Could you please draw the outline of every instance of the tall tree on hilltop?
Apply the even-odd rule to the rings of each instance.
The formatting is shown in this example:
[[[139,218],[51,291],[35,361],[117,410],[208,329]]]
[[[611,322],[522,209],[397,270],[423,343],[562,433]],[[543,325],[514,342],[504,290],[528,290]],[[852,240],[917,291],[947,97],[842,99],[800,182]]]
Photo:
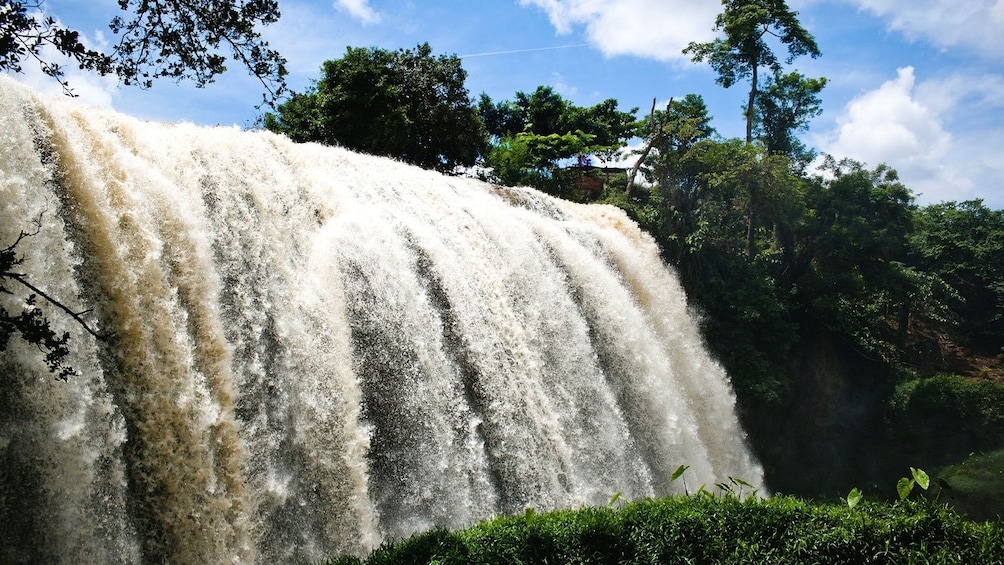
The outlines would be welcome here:
[[[155,79],[192,80],[201,88],[226,70],[227,53],[261,81],[267,92],[264,99],[270,105],[285,92],[286,60],[261,38],[258,27],[276,22],[280,16],[277,0],[188,0],[181,2],[166,0],[117,0],[124,15],[114,17],[108,26],[118,39],[107,52],[86,46],[79,31],[69,28],[52,16],[43,14],[44,0],[0,0],[0,70],[23,71],[22,62],[27,59],[36,59],[44,73],[59,81],[66,93],[72,95],[63,66],[49,57],[45,47],[50,47],[83,70],[117,75],[124,84],[149,88]]]
[[[813,36],[801,26],[797,18],[797,12],[792,11],[783,0],[723,0],[724,11],[716,17],[714,29],[724,33],[724,37],[705,43],[692,42],[683,50],[683,54],[689,54],[695,62],[707,61],[718,74],[717,83],[727,88],[744,79],[750,79],[750,88],[746,109],[746,143],[752,143],[758,90],[759,69],[765,67],[776,73],[781,70],[781,64],[770,43],[777,40],[787,48],[788,56],[784,62],[789,65],[797,56],[808,55],[814,58],[821,54]]]
[[[449,172],[458,166],[470,166],[484,153],[487,141],[483,125],[464,85],[466,74],[457,55],[433,57],[430,45],[426,42],[415,49],[391,51],[379,48],[349,48],[341,59],[326,61],[322,67],[322,77],[307,92],[296,94],[265,117],[265,128],[285,135],[298,142],[317,142],[395,158],[426,168]]]

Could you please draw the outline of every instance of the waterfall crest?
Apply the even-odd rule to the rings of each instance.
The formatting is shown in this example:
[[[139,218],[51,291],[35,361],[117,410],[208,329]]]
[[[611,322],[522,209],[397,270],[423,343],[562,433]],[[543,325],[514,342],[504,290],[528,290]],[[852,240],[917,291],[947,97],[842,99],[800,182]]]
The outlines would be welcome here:
[[[108,340],[96,340],[60,313],[41,304],[56,330],[71,333],[71,364],[79,373],[60,383],[48,373],[42,353],[14,337],[0,360],[0,562],[97,563],[266,563],[364,552],[384,541],[437,526],[458,527],[501,513],[605,503],[617,492],[629,499],[667,494],[672,470],[687,463],[690,484],[712,484],[733,475],[761,486],[762,472],[744,444],[727,375],[704,349],[675,275],[661,262],[655,243],[617,208],[561,202],[529,189],[503,188],[324,146],[295,144],[269,133],[149,123],[67,100],[45,98],[7,80],[0,80],[0,247],[8,246],[39,219],[38,232],[17,245],[31,282],[83,314]],[[0,294],[5,309],[20,311],[19,297]]]

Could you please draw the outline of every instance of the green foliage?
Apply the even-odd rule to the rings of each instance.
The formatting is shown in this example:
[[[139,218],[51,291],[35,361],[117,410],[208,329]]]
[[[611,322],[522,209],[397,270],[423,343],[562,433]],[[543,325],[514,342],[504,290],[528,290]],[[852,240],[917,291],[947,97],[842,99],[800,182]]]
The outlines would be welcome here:
[[[519,133],[512,137],[503,138],[491,147],[486,163],[491,167],[495,181],[508,186],[531,186],[552,194],[566,194],[577,175],[569,173],[558,166],[558,161],[576,155],[595,153],[604,150],[605,146],[593,144],[595,137],[580,130],[560,135],[555,133],[542,135],[526,132]]]
[[[918,210],[914,218],[915,230],[910,234],[909,243],[919,268],[936,276],[952,290],[940,288],[935,289],[964,323],[958,325],[959,330],[972,341],[992,350],[1000,350],[1004,345],[1004,260],[1004,211],[991,211],[979,200],[960,202],[948,202],[927,206]]]
[[[808,185],[807,206],[810,211],[795,234],[802,246],[797,255],[793,279],[799,290],[798,300],[816,323],[841,335],[849,336],[860,350],[870,357],[891,361],[897,359],[897,347],[905,336],[895,334],[886,315],[891,312],[898,321],[909,317],[917,299],[923,295],[915,285],[923,281],[909,277],[901,262],[907,260],[907,236],[912,231],[913,195],[899,180],[895,171],[883,165],[869,171],[860,164],[848,161],[837,163],[830,160],[826,167],[834,177],[828,180],[818,178]],[[897,328],[904,333],[908,328],[906,322],[900,322]]]
[[[724,497],[731,498],[744,499],[744,490],[747,498],[755,498],[758,493],[758,489],[750,483],[742,479],[734,477],[728,477],[728,481],[717,483],[716,486],[722,493]]]
[[[265,127],[272,131],[285,134],[295,141],[339,145],[362,152],[393,157],[426,168],[449,172],[459,166],[472,166],[485,151],[487,141],[483,125],[475,109],[470,106],[469,94],[464,84],[466,74],[457,55],[433,56],[431,47],[427,42],[413,49],[392,51],[379,48],[348,48],[344,57],[323,63],[321,79],[305,92],[296,94],[278,107],[277,112],[265,115]]]
[[[910,467],[911,477],[903,477],[898,480],[896,487],[900,500],[907,500],[916,485],[927,491],[930,485],[930,479],[926,472],[922,470]]]
[[[773,75],[767,79],[755,102],[756,106],[754,114],[754,138],[762,142],[768,153],[778,153],[789,156],[802,170],[815,156],[815,152],[809,149],[798,139],[797,134],[807,130],[811,119],[816,117],[822,113],[820,93],[827,83],[827,78],[812,79],[795,72],[785,74],[776,70]]]
[[[596,145],[614,150],[622,146],[624,141],[633,135],[636,123],[635,113],[637,108],[624,112],[617,109],[618,104],[615,99],[609,99],[590,107],[578,107],[547,86],[540,86],[532,93],[517,92],[513,101],[493,102],[487,94],[482,93],[478,105],[478,111],[490,136],[497,138],[511,137],[524,132],[545,136],[556,134],[562,135],[570,132],[581,131],[591,135]]]
[[[711,563],[730,564],[763,563],[990,563],[1004,553],[1004,527],[999,523],[976,524],[940,507],[908,501],[891,504],[861,502],[854,507],[815,504],[782,495],[768,499],[700,496],[635,501],[618,508],[588,508],[496,518],[457,532],[437,530],[383,546],[361,561],[369,565],[397,563],[481,564],[586,563]],[[331,563],[358,563],[353,560],[339,560]]]
[[[845,499],[847,506],[852,509],[860,503],[863,498],[863,493],[856,487],[850,491]]]
[[[584,158],[589,155],[612,156],[633,135],[635,127],[634,108],[629,112],[618,111],[616,100],[610,99],[591,107],[579,107],[564,99],[550,87],[540,86],[531,94],[517,92],[514,101],[493,102],[486,94],[482,94],[478,106],[478,112],[492,140],[492,145],[485,161],[492,172],[490,180],[507,185],[522,185],[534,187],[549,193],[566,196],[579,173],[566,168],[564,162],[577,157]]]
[[[676,267],[690,299],[700,307],[709,345],[728,368],[744,409],[776,408],[785,393],[785,365],[796,336],[789,292],[783,285],[785,246],[779,235],[799,217],[803,191],[802,182],[791,174],[787,157],[767,154],[761,146],[736,140],[717,141],[709,138],[711,131],[702,99],[688,96],[655,118],[661,132],[644,170],[654,185],[644,206],[638,198],[629,210],[654,235],[668,261]]]
[[[931,378],[910,380],[899,384],[890,400],[887,418],[891,436],[903,453],[902,457],[928,467],[943,465],[955,462],[973,452],[1004,447],[1004,386],[989,380],[974,379],[951,375],[941,375]]]
[[[267,92],[265,102],[272,103],[285,92],[286,61],[263,40],[257,28],[276,22],[280,16],[276,0],[189,0],[185,2],[170,2],[163,0],[118,0],[124,15],[115,17],[108,26],[118,39],[111,51],[107,53],[87,47],[81,40],[79,32],[64,26],[53,17],[40,15],[41,0],[6,0],[0,10],[0,70],[22,71],[21,62],[28,57],[38,60],[43,72],[59,81],[67,93],[71,93],[62,66],[46,58],[43,49],[49,45],[81,68],[104,75],[115,74],[125,83],[151,87],[154,79],[192,80],[199,86],[204,86],[226,70],[227,54],[247,67],[248,71],[261,81]]]
[[[781,64],[770,45],[769,39],[779,39],[788,51],[788,56],[785,62],[789,64],[798,56],[809,55],[814,58],[821,54],[814,38],[797,21],[797,12],[792,11],[783,0],[722,0],[723,12],[716,17],[714,29],[725,36],[708,43],[692,42],[683,50],[683,54],[689,54],[695,62],[707,61],[719,76],[715,81],[726,89],[748,77],[751,87],[746,107],[747,127],[746,142],[750,143],[753,138],[754,117],[757,100],[759,68],[765,67],[777,74],[781,69]]]

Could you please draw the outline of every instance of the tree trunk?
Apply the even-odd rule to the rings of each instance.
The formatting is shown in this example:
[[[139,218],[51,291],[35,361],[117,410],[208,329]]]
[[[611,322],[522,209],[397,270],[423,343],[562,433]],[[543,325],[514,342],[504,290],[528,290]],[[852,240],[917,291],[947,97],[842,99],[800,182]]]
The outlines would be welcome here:
[[[749,95],[746,116],[746,143],[751,145],[753,134],[753,124],[755,112],[755,107],[754,107],[758,84],[758,69],[757,62],[755,59],[752,64],[751,83],[751,87]]]
[[[912,311],[910,301],[908,294],[904,290],[904,296],[899,307],[898,318],[898,323],[896,344],[899,351],[905,350],[909,334],[910,324]]]
[[[751,264],[756,254],[755,241],[755,219],[753,210],[751,209],[748,214],[747,223],[747,262]]]
[[[645,160],[657,141],[662,135],[662,124],[656,125],[654,113],[656,102],[654,97],[650,114],[650,137],[639,157],[629,173],[625,192],[626,196],[630,196],[634,185],[635,178],[644,160]],[[673,99],[672,96],[667,106],[667,115],[670,110]]]

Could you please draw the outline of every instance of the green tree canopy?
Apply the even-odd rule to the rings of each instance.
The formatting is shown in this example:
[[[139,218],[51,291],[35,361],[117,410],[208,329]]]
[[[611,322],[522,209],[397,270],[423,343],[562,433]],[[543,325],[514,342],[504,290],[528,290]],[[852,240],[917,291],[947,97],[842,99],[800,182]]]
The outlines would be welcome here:
[[[456,167],[473,165],[485,149],[487,141],[482,122],[472,105],[465,84],[466,74],[457,55],[433,56],[431,47],[426,43],[413,49],[392,51],[379,48],[348,48],[344,57],[323,63],[321,78],[304,93],[296,93],[273,113],[266,114],[265,127],[272,131],[285,134],[296,142],[320,142],[378,155],[390,156],[426,168],[449,171]]]
[[[638,135],[649,140],[639,152],[638,161],[629,176],[626,193],[630,196],[637,170],[641,170],[649,182],[654,184],[661,193],[668,206],[680,208],[689,208],[687,203],[695,191],[694,175],[689,174],[687,165],[683,163],[683,158],[697,142],[711,137],[715,131],[711,126],[711,117],[702,96],[688,93],[682,100],[670,100],[665,110],[656,110],[654,101],[649,121],[639,124]]]
[[[1004,348],[1004,252],[1004,211],[988,209],[980,199],[962,202],[945,202],[920,208],[915,215],[915,229],[910,238],[910,244],[919,267],[937,275],[959,294],[953,302],[953,307],[965,322],[962,332],[973,342],[994,349]]]
[[[808,148],[797,138],[796,134],[807,130],[811,119],[822,113],[819,94],[828,82],[826,78],[815,79],[806,77],[796,72],[784,74],[778,70],[765,82],[764,87],[756,99],[754,122],[754,137],[762,142],[769,153],[780,153],[790,157],[803,169],[815,156],[815,152]]]
[[[494,102],[483,92],[478,103],[478,110],[490,135],[496,138],[510,137],[523,132],[546,136],[553,134],[564,135],[572,132],[581,131],[592,136],[595,145],[618,148],[633,135],[636,124],[636,107],[627,112],[619,111],[617,99],[609,99],[590,107],[580,107],[567,100],[548,86],[539,86],[533,93],[516,92],[514,100]]]
[[[723,12],[716,17],[714,29],[723,33],[724,37],[705,43],[691,42],[682,52],[690,54],[695,62],[707,61],[718,74],[717,83],[727,88],[740,81],[749,78],[750,90],[746,108],[747,127],[746,132],[746,143],[752,143],[758,83],[759,69],[765,67],[774,72],[781,71],[781,64],[770,43],[779,41],[789,51],[785,62],[789,64],[798,56],[809,55],[814,58],[820,56],[820,51],[812,35],[802,27],[797,18],[797,12],[792,11],[783,0],[722,0]]]
[[[478,111],[493,141],[486,162],[493,172],[493,180],[509,185],[527,185],[555,194],[563,194],[576,177],[562,168],[561,162],[578,156],[599,155],[609,157],[625,145],[627,140],[633,136],[637,124],[635,116],[636,108],[628,112],[617,110],[617,100],[609,99],[590,107],[578,107],[547,86],[540,86],[532,93],[517,92],[514,100],[494,102],[485,93],[480,96]]]
[[[63,25],[51,16],[39,15],[45,0],[1,0],[0,5],[0,69],[21,72],[24,59],[35,59],[45,73],[61,83],[67,93],[72,93],[65,79],[65,70],[58,62],[46,58],[43,49],[49,45],[83,69],[104,75],[115,74],[125,83],[151,87],[154,79],[192,80],[201,88],[226,70],[227,55],[238,61],[260,80],[267,91],[266,102],[272,102],[285,92],[286,61],[261,38],[258,27],[276,22],[280,16],[277,0],[188,0],[181,2],[166,0],[118,0],[123,14],[114,18],[108,26],[118,39],[107,53],[84,45],[79,32]]]
[[[908,236],[912,231],[915,206],[912,192],[901,183],[895,170],[883,164],[870,171],[860,163],[848,160],[838,162],[828,158],[824,168],[831,177],[816,179],[808,185],[807,206],[811,213],[804,218],[797,237],[800,247],[797,261],[793,267],[797,301],[817,323],[853,339],[862,350],[890,361],[895,360],[897,344],[904,339],[910,314],[915,308],[938,309],[934,304],[914,304],[914,299],[931,295],[921,290],[931,282],[908,266]]]

